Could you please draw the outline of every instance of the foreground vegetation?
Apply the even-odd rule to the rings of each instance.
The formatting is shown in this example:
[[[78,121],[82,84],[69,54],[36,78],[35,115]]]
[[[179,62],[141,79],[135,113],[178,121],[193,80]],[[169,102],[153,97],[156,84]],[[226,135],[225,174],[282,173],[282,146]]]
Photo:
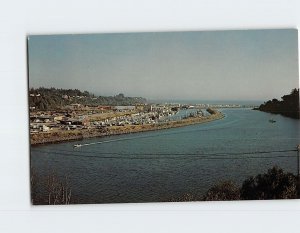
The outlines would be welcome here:
[[[286,173],[279,167],[275,166],[267,171],[265,174],[259,174],[254,177],[250,177],[244,181],[241,187],[239,187],[231,181],[224,181],[217,184],[212,187],[203,195],[187,193],[177,197],[174,197],[166,201],[178,202],[197,201],[221,201],[244,200],[262,200],[285,199],[296,199],[300,197],[299,192],[299,178],[291,173]],[[52,173],[44,177],[38,176],[31,168],[31,194],[32,204],[37,205],[52,205],[71,204],[82,203],[73,194],[67,177],[59,178],[56,174]]]
[[[274,166],[273,168],[268,170],[266,174],[260,174],[254,177],[250,177],[243,182],[241,187],[237,186],[234,182],[230,181],[223,181],[217,184],[212,187],[202,196],[195,194],[185,194],[179,197],[174,198],[170,201],[217,201],[240,200],[262,200],[285,199],[296,199],[300,197],[299,192],[299,182],[298,177],[290,173],[285,173],[280,167]]]
[[[260,107],[255,110],[258,110],[275,114],[281,114],[281,115],[293,118],[298,119],[300,118],[299,109],[299,89],[293,89],[289,95],[285,95],[281,97],[281,101],[276,99],[270,100],[259,106]]]
[[[72,191],[67,177],[61,178],[59,177],[53,172],[43,177],[37,174],[35,170],[31,167],[31,177],[30,181],[31,187],[31,203],[34,205],[55,205],[70,204],[75,202],[71,202],[72,198]]]

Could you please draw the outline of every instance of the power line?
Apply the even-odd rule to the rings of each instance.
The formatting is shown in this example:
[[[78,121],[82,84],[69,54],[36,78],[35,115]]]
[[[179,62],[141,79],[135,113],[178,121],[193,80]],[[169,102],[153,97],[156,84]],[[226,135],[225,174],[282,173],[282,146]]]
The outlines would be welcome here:
[[[104,159],[126,159],[130,160],[130,159],[134,160],[141,159],[151,160],[160,159],[171,159],[175,160],[177,159],[182,160],[182,159],[186,160],[195,159],[217,160],[240,159],[262,159],[283,158],[287,158],[296,157],[296,155],[283,155],[261,156],[223,156],[228,154],[172,154],[171,153],[165,154],[149,154],[142,153],[138,154],[126,153],[103,153],[101,154],[120,155],[118,156],[99,156],[95,155],[75,154],[65,153],[56,151],[52,151],[51,154],[62,155],[73,157],[91,158]],[[237,153],[234,155],[243,155],[258,154],[275,153],[294,152],[298,150],[281,150],[279,151],[269,151],[259,152]],[[49,152],[45,151],[39,151],[37,152],[49,154]],[[128,155],[126,156],[119,156],[121,155]]]
[[[114,152],[109,152],[89,151],[83,151],[79,149],[73,150],[65,150],[59,149],[61,150],[47,150],[49,151],[36,150],[34,151],[45,153],[51,152],[56,152],[58,153],[63,152],[76,153],[80,153],[97,154],[101,154],[120,155],[168,155],[196,155],[213,156],[240,155],[259,154],[279,153],[288,152],[293,152],[297,151],[296,149],[290,150],[283,150],[263,151],[259,151],[245,152],[241,152],[235,153],[237,152],[217,153],[134,153]]]

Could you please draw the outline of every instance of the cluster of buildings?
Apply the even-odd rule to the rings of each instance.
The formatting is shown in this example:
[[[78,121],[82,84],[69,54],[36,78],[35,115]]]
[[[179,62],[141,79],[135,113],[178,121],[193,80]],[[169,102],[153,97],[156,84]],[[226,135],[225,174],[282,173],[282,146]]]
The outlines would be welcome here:
[[[82,129],[101,128],[111,126],[138,125],[149,124],[154,124],[168,121],[170,116],[174,115],[179,109],[164,105],[147,105],[125,106],[101,106],[91,107],[78,104],[72,104],[65,107],[65,112],[40,112],[30,111],[30,133],[48,132],[54,130],[65,130]],[[94,116],[104,114],[110,113],[109,117],[105,118],[101,121],[97,121],[93,119]]]
[[[30,112],[30,133],[48,132],[54,130],[64,130],[83,129],[100,128],[112,126],[137,125],[152,124],[158,124],[170,121],[170,120],[174,119],[197,116],[203,116],[203,112],[199,109],[205,109],[211,107],[219,108],[234,107],[242,107],[239,105],[230,104],[222,105],[197,104],[195,105],[169,104],[143,104],[132,106],[88,106],[74,103],[66,106],[62,112],[38,112],[33,109]],[[183,115],[176,113],[180,110],[186,110],[184,111],[195,110],[193,114]],[[99,121],[96,116],[103,116],[108,113],[109,117],[102,117]],[[171,117],[175,115],[177,117]]]
[[[114,126],[135,125],[153,124],[157,124],[169,121],[170,119],[169,117],[177,113],[175,112],[170,109],[168,110],[158,111],[140,112],[133,113],[129,115],[125,115],[111,118],[110,119],[106,119],[103,121],[95,121],[91,124],[93,125],[99,128],[99,127]]]
[[[73,117],[72,115],[67,114],[63,115],[58,113],[52,113],[42,114],[44,113],[38,114],[39,113],[30,115],[30,133],[47,132],[48,132],[54,129],[55,130],[69,130],[79,128],[84,128],[88,127],[89,123],[88,117],[84,116],[77,116]]]

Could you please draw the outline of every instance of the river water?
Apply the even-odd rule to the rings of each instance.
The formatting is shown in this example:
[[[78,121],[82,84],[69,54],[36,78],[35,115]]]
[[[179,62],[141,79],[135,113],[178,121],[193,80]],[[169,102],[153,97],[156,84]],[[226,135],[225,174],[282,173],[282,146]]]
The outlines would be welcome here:
[[[78,203],[152,202],[167,201],[181,196],[186,193],[202,195],[213,185],[223,180],[231,180],[240,186],[246,178],[265,172],[273,166],[277,165],[287,171],[296,174],[297,170],[297,154],[294,150],[299,142],[299,120],[248,109],[222,109],[221,111],[227,116],[223,119],[202,124],[164,130],[81,140],[57,144],[31,147],[31,165],[39,176],[44,177],[51,173],[55,173],[59,178],[67,177],[72,191],[72,198]],[[78,148],[73,148],[73,144],[96,143]],[[275,119],[276,123],[269,123],[270,118]]]

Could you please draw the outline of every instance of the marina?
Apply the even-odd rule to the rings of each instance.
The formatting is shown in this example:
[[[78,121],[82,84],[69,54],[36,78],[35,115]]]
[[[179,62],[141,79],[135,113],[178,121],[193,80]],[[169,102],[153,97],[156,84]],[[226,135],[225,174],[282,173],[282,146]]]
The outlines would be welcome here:
[[[202,195],[213,185],[223,180],[231,180],[240,185],[245,178],[264,172],[276,164],[286,171],[296,173],[297,169],[297,155],[294,149],[299,140],[299,124],[297,120],[276,115],[276,124],[271,124],[267,121],[272,117],[272,114],[245,109],[220,109],[226,116],[221,120],[195,125],[150,132],[137,133],[133,135],[119,135],[102,138],[84,139],[83,141],[37,146],[31,148],[31,165],[41,177],[54,172],[61,178],[68,177],[74,202],[79,203],[145,202],[158,201],[167,201],[187,193]],[[73,145],[79,145],[76,149]]]

